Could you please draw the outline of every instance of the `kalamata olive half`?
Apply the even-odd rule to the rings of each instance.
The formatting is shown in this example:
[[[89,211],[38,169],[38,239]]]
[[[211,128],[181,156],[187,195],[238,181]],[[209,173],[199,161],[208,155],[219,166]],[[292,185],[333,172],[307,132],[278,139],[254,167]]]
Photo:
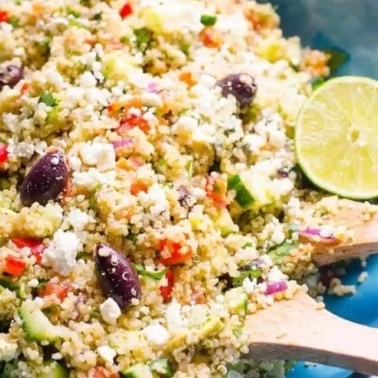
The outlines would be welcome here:
[[[30,206],[36,202],[44,206],[49,200],[55,200],[67,185],[68,175],[68,169],[65,157],[62,151],[54,149],[47,152],[33,165],[27,174],[21,186],[20,195],[21,203],[25,206]]]
[[[222,96],[225,97],[231,95],[235,97],[238,104],[241,108],[245,108],[251,104],[257,92],[257,86],[253,77],[248,74],[242,73],[238,74],[232,74],[225,77],[217,82],[217,84],[221,89]]]
[[[23,78],[23,74],[24,74],[22,66],[11,65],[7,65],[7,66],[0,68],[0,89],[7,85],[12,88],[13,87]]]
[[[131,304],[133,298],[139,299],[141,296],[141,288],[138,276],[136,272],[133,268],[130,262],[123,254],[118,252],[108,245],[104,244],[97,244],[94,259],[98,279],[104,295],[115,300],[122,309],[128,308]]]

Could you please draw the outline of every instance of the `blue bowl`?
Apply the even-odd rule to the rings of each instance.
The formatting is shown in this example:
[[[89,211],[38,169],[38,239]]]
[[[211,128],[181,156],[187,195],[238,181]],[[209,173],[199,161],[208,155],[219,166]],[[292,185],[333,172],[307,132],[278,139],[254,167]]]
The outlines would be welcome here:
[[[348,59],[333,75],[360,75],[378,79],[378,0],[271,0],[262,2],[269,2],[276,6],[281,19],[281,23],[285,36],[300,36],[304,45],[323,50],[329,49],[341,51]],[[356,295],[342,298],[329,297],[325,299],[327,309],[344,318],[359,323],[378,328],[378,256],[373,256],[368,261],[368,268],[363,270],[359,262],[352,263],[342,281],[348,284],[357,284],[357,277],[362,271],[367,270],[369,275],[365,283],[359,286]],[[287,378],[360,378],[364,376],[352,372],[337,368],[320,365],[306,367],[304,363],[298,363],[290,373],[288,373]]]

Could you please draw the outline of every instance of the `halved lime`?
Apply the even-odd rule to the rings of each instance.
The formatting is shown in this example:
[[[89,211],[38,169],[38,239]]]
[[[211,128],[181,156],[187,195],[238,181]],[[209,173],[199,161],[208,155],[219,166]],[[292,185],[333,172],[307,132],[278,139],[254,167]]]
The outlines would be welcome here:
[[[378,81],[363,77],[346,76],[329,80],[317,89],[304,104],[298,116],[295,133],[295,147],[298,162],[306,175],[315,185],[326,191],[351,199],[366,199],[378,197]]]

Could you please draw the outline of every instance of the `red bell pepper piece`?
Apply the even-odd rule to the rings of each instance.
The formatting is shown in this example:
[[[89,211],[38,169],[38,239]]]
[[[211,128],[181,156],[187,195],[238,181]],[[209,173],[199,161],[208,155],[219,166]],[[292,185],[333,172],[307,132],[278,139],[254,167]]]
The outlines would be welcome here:
[[[160,286],[160,292],[163,298],[164,302],[168,302],[171,300],[171,296],[174,284],[174,275],[172,271],[168,270],[165,275],[166,280],[167,282],[166,286]]]
[[[122,18],[125,18],[129,16],[133,13],[133,10],[131,4],[128,2],[121,8],[119,13]]]
[[[183,247],[180,243],[176,243],[171,241],[167,239],[164,239],[159,242],[159,247],[160,251],[170,255],[166,257],[160,256],[160,262],[166,266],[181,264],[186,262],[190,260],[192,256],[192,251],[186,247]]]
[[[12,238],[11,241],[19,248],[26,248],[24,247],[30,248],[31,252],[31,254],[35,257],[38,264],[42,263],[41,262],[43,253],[45,249],[45,247],[41,241],[36,239],[26,238]]]
[[[5,262],[3,268],[3,273],[5,273],[13,276],[20,277],[24,272],[26,268],[26,262],[19,258],[12,256],[8,256],[5,258]]]

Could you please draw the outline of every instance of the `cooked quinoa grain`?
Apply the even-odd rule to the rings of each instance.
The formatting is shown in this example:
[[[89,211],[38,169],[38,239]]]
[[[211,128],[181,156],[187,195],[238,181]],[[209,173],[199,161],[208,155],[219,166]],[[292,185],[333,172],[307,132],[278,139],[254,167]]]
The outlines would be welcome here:
[[[300,286],[294,281],[316,271],[311,258],[312,247],[302,231],[307,227],[318,228],[318,238],[353,239],[353,234],[344,226],[331,224],[326,216],[338,209],[338,199],[314,191],[298,169],[293,152],[293,136],[297,112],[312,90],[312,80],[329,73],[327,54],[302,48],[298,38],[283,39],[274,7],[245,0],[142,0],[138,1],[60,0],[1,1],[0,8],[0,273],[0,375],[9,378],[29,377],[114,378],[133,372],[135,377],[165,376],[179,378],[225,377],[236,365],[251,377],[283,377],[288,366],[282,361],[242,361],[242,355],[248,351],[249,336],[243,326],[245,317],[272,305],[278,300],[290,300]],[[338,295],[355,290],[334,279],[331,289]],[[312,289],[314,296],[325,291],[314,281]]]

